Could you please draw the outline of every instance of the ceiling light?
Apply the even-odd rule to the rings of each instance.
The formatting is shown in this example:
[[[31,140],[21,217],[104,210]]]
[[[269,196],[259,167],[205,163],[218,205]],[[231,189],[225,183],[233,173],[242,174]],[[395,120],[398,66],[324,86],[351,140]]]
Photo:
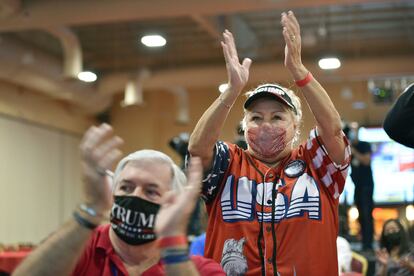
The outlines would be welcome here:
[[[141,43],[148,47],[160,47],[165,45],[166,43],[166,39],[160,35],[146,35],[141,38]]]
[[[88,71],[83,71],[78,74],[78,79],[85,82],[93,82],[97,80],[97,75],[95,73]]]
[[[224,84],[220,84],[218,89],[220,93],[224,93],[227,89],[228,88],[228,84],[226,83],[222,83]]]
[[[321,69],[326,70],[336,69],[340,67],[341,65],[341,63],[339,59],[335,57],[331,57],[327,58],[323,58],[319,60],[318,64]]]
[[[142,83],[138,80],[136,80],[132,79],[127,82],[124,93],[124,99],[121,103],[121,106],[124,107],[135,105],[138,106],[143,104],[144,103],[143,98],[143,94]]]

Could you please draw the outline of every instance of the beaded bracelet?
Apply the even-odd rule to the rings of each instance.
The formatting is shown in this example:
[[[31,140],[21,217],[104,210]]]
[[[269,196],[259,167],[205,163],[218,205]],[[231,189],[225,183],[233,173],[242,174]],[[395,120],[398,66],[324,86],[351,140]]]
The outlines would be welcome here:
[[[305,78],[301,80],[295,81],[296,85],[299,87],[303,87],[309,83],[309,82],[313,80],[313,76],[308,70],[308,72]]]

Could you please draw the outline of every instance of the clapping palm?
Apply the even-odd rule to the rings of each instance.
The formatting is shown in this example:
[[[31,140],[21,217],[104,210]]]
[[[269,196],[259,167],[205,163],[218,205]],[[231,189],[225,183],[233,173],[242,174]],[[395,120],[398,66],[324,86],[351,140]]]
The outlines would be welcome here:
[[[186,231],[189,220],[199,197],[201,189],[202,169],[201,161],[199,157],[192,157],[190,160],[190,164],[188,169],[187,184],[183,191],[178,194],[173,191],[168,192],[164,197],[161,207],[156,219],[155,228],[156,233],[159,238],[169,236],[186,235]]]
[[[379,263],[385,266],[387,263],[390,257],[387,251],[384,248],[379,250],[376,253],[376,257]]]
[[[301,63],[301,45],[300,26],[293,12],[289,11],[288,13],[282,13],[281,23],[283,27],[283,31],[282,31],[286,45],[285,48],[285,59],[284,63],[287,68],[293,68],[298,67]]]
[[[83,185],[84,199],[86,204],[94,209],[99,213],[103,213],[109,209],[112,205],[113,196],[112,193],[112,188],[105,173],[105,171],[111,168],[122,155],[122,153],[119,149],[123,142],[123,140],[119,137],[114,135],[114,132],[111,126],[107,124],[102,124],[99,126],[91,126],[83,137],[80,147],[82,160]]]
[[[246,84],[248,80],[249,76],[249,69],[252,62],[249,58],[245,58],[241,64],[240,64],[238,55],[233,36],[231,32],[227,30],[224,31],[223,36],[224,41],[221,42],[222,47],[225,60],[229,84],[229,88],[233,91],[240,93]]]

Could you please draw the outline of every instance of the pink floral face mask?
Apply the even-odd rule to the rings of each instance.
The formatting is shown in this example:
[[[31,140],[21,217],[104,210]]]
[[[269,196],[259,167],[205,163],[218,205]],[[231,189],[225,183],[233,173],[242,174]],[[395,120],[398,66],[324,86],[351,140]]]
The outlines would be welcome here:
[[[246,140],[249,146],[252,150],[258,157],[267,158],[275,158],[285,149],[286,145],[286,129],[280,127],[276,127],[265,124],[258,127],[252,127],[247,130]]]

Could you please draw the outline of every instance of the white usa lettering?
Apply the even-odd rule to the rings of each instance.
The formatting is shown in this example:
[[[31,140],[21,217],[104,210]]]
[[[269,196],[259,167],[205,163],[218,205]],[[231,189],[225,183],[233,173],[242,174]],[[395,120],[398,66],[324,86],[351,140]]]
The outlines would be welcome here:
[[[227,179],[225,185],[221,198],[221,202],[222,214],[224,221],[230,222],[245,221],[250,221],[254,219],[254,214],[256,214],[259,221],[270,222],[272,218],[272,212],[265,211],[260,208],[256,208],[256,204],[261,206],[263,200],[263,207],[272,207],[272,194],[273,182],[260,183],[256,185],[254,181],[250,180],[246,177],[239,178],[236,186],[234,176],[230,175]],[[316,183],[312,177],[304,172],[296,181],[292,188],[290,201],[287,195],[280,192],[276,194],[274,214],[274,221],[278,222],[283,219],[287,219],[295,217],[300,217],[307,213],[309,219],[314,219],[319,220],[321,215],[320,196],[320,192]],[[276,186],[276,190],[283,185],[283,181],[279,181]]]

